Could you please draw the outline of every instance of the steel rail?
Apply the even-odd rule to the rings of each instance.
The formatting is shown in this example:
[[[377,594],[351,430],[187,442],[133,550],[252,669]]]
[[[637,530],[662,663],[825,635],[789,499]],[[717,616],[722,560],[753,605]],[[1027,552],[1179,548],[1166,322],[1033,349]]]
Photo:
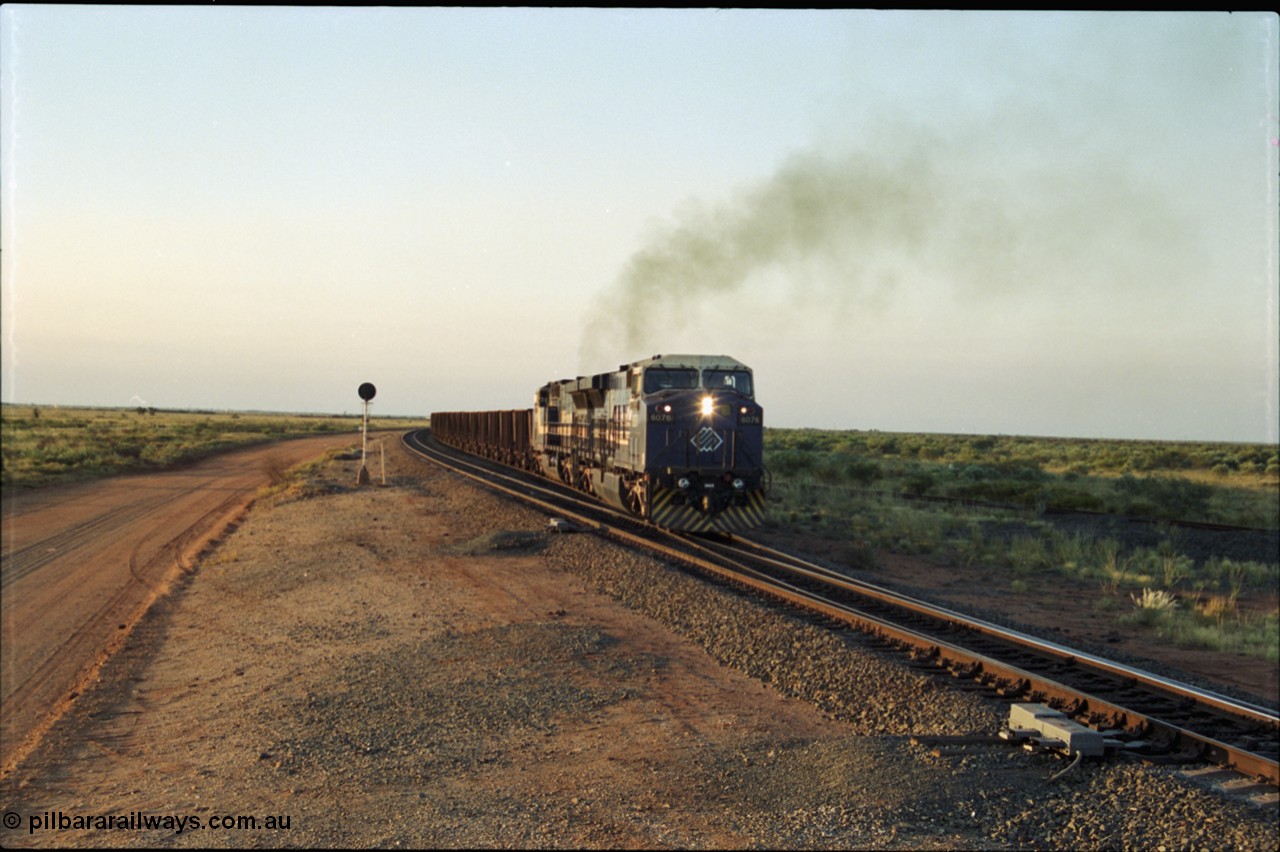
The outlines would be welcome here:
[[[536,484],[505,472],[512,469],[491,460],[483,464],[459,458],[456,450],[441,450],[409,432],[403,439],[411,450],[478,482],[567,517],[599,533],[670,558],[736,586],[749,589],[910,649],[935,668],[975,679],[1007,697],[1053,702],[1072,716],[1083,716],[1096,726],[1113,728],[1159,741],[1165,750],[1224,765],[1244,774],[1280,785],[1280,770],[1275,759],[1160,718],[1130,705],[1099,697],[1060,679],[1060,675],[1102,674],[1133,690],[1145,690],[1142,699],[1150,703],[1153,694],[1170,697],[1176,704],[1194,704],[1267,731],[1272,739],[1280,732],[1280,720],[1274,711],[1015,631],[864,582],[740,537],[737,544],[718,544],[636,523],[634,518],[597,502],[588,503],[582,494],[552,481]],[[1057,673],[1045,674],[939,637],[950,628],[1038,656],[1037,667]],[[867,603],[926,620],[927,629],[916,629],[867,610]],[[862,606],[832,599],[832,593],[857,596]],[[511,484],[495,483],[495,476]]]
[[[906,646],[923,650],[933,665],[998,686],[997,691],[1030,694],[1037,700],[1050,699],[1074,716],[1085,716],[1095,727],[1114,728],[1163,740],[1169,749],[1196,754],[1272,784],[1280,783],[1276,759],[1253,749],[1253,742],[1243,745],[1192,729],[1134,705],[1170,700],[1173,711],[1187,715],[1190,706],[1203,708],[1223,726],[1262,732],[1273,753],[1280,730],[1280,719],[1274,711],[1003,627],[851,578],[750,541],[745,544],[774,555],[750,557],[770,564],[792,576],[865,599],[963,631],[965,646],[947,641],[931,630],[913,629],[861,608],[835,602],[835,607],[848,606],[846,619],[856,619],[860,628]],[[1044,664],[1030,668],[1027,663],[975,650],[970,632],[1043,659]],[[738,547],[694,543],[694,547],[733,560],[741,557]],[[1070,681],[1088,680],[1100,674],[1112,679],[1086,690]],[[1134,696],[1126,702],[1106,697],[1107,688]],[[813,594],[825,603],[832,603],[824,590]],[[1247,733],[1238,735],[1247,740],[1256,738]],[[832,615],[824,605],[823,614]]]
[[[930,617],[949,619],[955,623],[991,636],[1079,662],[1112,674],[1191,698],[1199,703],[1264,724],[1280,725],[1275,712],[1265,707],[1177,681],[1044,639],[1036,637],[897,592],[852,578],[831,569],[816,565],[739,535],[739,543],[763,554],[757,557],[781,569],[812,577],[840,589],[886,602]]]
[[[428,430],[419,430],[404,434],[402,441],[410,451],[460,475],[493,489],[565,516],[589,528],[593,528],[601,523],[599,515],[608,513],[621,519],[629,517],[601,503],[584,503],[582,494],[551,480],[532,481],[506,472],[515,468],[450,448],[443,448],[434,442],[428,443],[417,436]],[[595,514],[585,514],[580,508],[590,509]],[[498,478],[512,484],[505,485],[498,482]],[[481,459],[484,463],[472,462],[472,458]],[[469,458],[459,458],[459,453]]]

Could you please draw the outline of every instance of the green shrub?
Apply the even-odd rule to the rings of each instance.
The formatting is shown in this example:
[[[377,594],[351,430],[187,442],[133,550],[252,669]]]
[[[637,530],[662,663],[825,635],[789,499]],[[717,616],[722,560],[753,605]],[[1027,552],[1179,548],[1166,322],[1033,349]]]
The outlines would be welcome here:
[[[1048,507],[1061,511],[1102,511],[1105,505],[1102,499],[1089,491],[1064,485],[1051,485],[1041,489],[1039,496]]]
[[[923,496],[929,493],[935,487],[936,481],[934,477],[931,473],[924,471],[919,471],[910,476],[903,485],[903,493],[909,496],[916,497]]]
[[[1207,515],[1208,503],[1213,491],[1210,486],[1189,480],[1166,477],[1135,477],[1126,474],[1115,483],[1115,491],[1125,499],[1123,511],[1128,513],[1175,520],[1203,518]]]
[[[999,479],[962,484],[949,489],[949,495],[960,499],[1021,505],[1033,505],[1041,489],[1038,483],[1019,480]]]

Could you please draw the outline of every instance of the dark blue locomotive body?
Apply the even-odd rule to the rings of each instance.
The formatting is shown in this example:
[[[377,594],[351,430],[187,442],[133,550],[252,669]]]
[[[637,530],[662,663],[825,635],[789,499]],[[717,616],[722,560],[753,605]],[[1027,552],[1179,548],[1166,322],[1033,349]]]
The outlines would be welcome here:
[[[681,355],[659,356],[621,366],[617,371],[551,382],[538,389],[534,406],[530,411],[432,414],[432,427],[441,441],[535,469],[666,528],[702,532],[732,532],[757,527],[763,519],[769,477],[763,463],[763,414],[755,398],[752,370],[728,356]],[[512,435],[522,446],[511,446]]]

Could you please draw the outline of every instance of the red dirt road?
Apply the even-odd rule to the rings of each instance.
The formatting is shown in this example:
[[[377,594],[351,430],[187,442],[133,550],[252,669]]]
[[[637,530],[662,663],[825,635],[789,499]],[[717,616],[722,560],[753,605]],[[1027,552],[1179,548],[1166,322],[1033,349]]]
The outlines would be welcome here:
[[[269,483],[269,468],[282,469],[318,456],[330,448],[351,446],[354,436],[346,434],[292,440],[219,455],[177,471],[134,475],[7,495],[0,506],[3,548],[0,558],[0,769],[6,774],[95,676],[102,664],[123,642],[140,616],[191,563],[192,557],[240,518],[260,487]]]

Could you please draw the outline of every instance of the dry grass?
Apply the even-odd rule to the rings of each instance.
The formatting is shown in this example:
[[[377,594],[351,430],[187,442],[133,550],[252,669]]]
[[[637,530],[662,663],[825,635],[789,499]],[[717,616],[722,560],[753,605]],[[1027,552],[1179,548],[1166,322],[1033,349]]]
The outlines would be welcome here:
[[[359,433],[360,416],[310,415],[110,408],[74,408],[5,404],[0,413],[0,425],[3,431],[3,486],[32,487],[143,470],[163,469],[233,447],[317,434]],[[370,427],[381,429],[406,429],[423,425],[426,419],[374,418]],[[273,483],[284,471],[269,470]]]

